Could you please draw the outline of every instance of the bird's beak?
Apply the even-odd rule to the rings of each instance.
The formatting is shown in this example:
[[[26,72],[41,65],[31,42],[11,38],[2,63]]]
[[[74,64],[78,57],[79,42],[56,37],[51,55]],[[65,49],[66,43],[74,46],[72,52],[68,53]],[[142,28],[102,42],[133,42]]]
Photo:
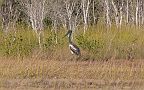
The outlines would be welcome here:
[[[69,34],[69,30],[63,37],[63,38],[67,36]]]

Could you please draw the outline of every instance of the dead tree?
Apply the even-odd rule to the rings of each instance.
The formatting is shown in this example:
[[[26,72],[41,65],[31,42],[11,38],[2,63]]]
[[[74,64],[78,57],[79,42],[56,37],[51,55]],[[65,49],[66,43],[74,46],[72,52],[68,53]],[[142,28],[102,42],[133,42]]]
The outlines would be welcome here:
[[[105,2],[105,11],[106,23],[107,27],[111,27],[112,21],[111,23],[110,14],[110,7],[109,0],[105,0],[104,4]]]
[[[42,43],[42,37],[43,25],[43,21],[46,15],[47,11],[46,8],[47,10],[47,4],[46,0],[19,0],[20,4],[25,8],[23,10],[27,15],[28,16],[31,23],[31,25],[36,34],[38,39],[39,46],[41,49]]]
[[[14,0],[4,0],[4,1],[1,6],[1,11],[2,23],[2,27],[4,32],[7,33],[10,27],[12,26],[14,28],[15,25],[18,18],[20,14],[20,13],[18,9],[19,7],[17,6],[19,6],[17,2]]]
[[[88,27],[88,21],[89,11],[91,0],[81,0],[82,10],[83,14],[84,26],[84,35]]]
[[[115,16],[114,14],[115,20],[115,21],[117,28],[121,27],[123,18],[123,11],[122,11],[124,3],[123,0],[119,1],[117,1],[117,3],[118,5],[115,4],[114,0],[110,1],[112,2],[112,7],[113,5]]]

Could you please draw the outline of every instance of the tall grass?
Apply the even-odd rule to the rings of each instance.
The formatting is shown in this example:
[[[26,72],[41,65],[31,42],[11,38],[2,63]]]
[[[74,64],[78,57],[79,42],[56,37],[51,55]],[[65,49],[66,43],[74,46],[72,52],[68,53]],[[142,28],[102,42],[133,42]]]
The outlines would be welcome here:
[[[80,47],[82,55],[78,60],[77,57],[71,54],[68,47],[68,42],[67,37],[63,38],[63,37],[66,32],[62,29],[57,32],[57,37],[58,42],[56,44],[56,34],[50,29],[45,29],[43,34],[42,43],[42,48],[39,48],[38,40],[34,31],[30,28],[23,27],[17,26],[15,33],[13,30],[6,34],[2,32],[0,32],[0,73],[0,87],[11,85],[7,80],[20,80],[20,83],[16,83],[20,86],[21,79],[29,82],[25,84],[28,85],[30,80],[31,85],[39,86],[48,85],[45,80],[69,80],[74,80],[76,84],[70,81],[72,84],[70,85],[75,85],[79,84],[77,80],[81,80],[86,84],[81,84],[79,86],[88,84],[82,80],[93,80],[89,82],[88,87],[92,85],[97,86],[95,81],[103,80],[99,85],[103,84],[103,81],[109,85],[112,81],[125,85],[125,82],[129,81],[130,83],[133,82],[132,87],[136,82],[134,81],[144,80],[144,61],[143,63],[144,54],[143,56],[144,50],[144,33],[143,28],[138,28],[131,26],[124,26],[118,30],[114,25],[111,29],[107,29],[102,25],[98,25],[89,27],[85,35],[83,35],[83,31],[80,27],[74,34],[73,42],[77,44]],[[36,80],[40,78],[40,82],[34,81],[33,84],[31,80]],[[63,85],[69,85],[69,82],[64,83],[62,82]],[[134,59],[134,62],[126,59]],[[108,60],[107,62],[103,62],[103,60]]]
[[[143,49],[144,43],[144,33],[143,28],[137,28],[133,26],[124,26],[119,29],[118,29],[114,26],[113,25],[111,29],[108,29],[102,25],[98,24],[100,25],[89,27],[85,35],[83,35],[83,31],[81,27],[74,33],[74,37],[73,41],[80,47],[82,53],[82,57],[85,57],[81,60],[95,60],[114,59],[140,59],[144,58],[144,47]],[[0,32],[0,56],[9,57],[27,58],[28,57],[47,57],[51,56],[52,57],[67,56],[70,54],[68,47],[68,42],[67,38],[63,38],[63,37],[66,32],[67,31],[62,30],[58,30],[58,32],[56,35],[54,32],[49,29],[44,29],[44,34],[42,40],[42,49],[39,48],[39,46],[37,38],[34,31],[31,30],[33,29],[27,28],[22,28],[18,25],[15,32],[11,30],[6,36],[3,32]],[[56,44],[56,36],[57,34],[57,40],[58,42]]]
[[[96,28],[92,28],[90,27],[86,35],[84,36],[81,35],[77,36],[77,42],[82,49],[87,52],[91,54],[94,58],[101,59],[116,58],[114,59],[137,59],[144,58],[143,54],[142,54],[144,50],[143,45],[144,38],[143,36],[144,32],[142,28],[138,28],[131,26],[123,26],[122,28],[118,29],[117,28],[113,26],[112,28],[108,30],[105,28],[97,26]]]

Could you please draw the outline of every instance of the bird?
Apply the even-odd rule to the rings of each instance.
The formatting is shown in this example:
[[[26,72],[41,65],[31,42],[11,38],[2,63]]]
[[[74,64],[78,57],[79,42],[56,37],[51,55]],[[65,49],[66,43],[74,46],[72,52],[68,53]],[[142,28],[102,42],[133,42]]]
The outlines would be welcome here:
[[[81,55],[80,49],[77,45],[73,43],[71,39],[72,31],[73,30],[67,30],[69,31],[65,34],[64,38],[66,36],[68,36],[69,46],[70,51],[71,53],[76,55],[79,56]]]

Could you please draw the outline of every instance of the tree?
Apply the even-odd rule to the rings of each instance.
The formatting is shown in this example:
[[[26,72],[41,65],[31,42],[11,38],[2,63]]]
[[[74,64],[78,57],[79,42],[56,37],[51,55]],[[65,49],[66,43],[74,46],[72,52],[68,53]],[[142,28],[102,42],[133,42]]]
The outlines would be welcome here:
[[[20,4],[23,6],[23,10],[27,15],[28,16],[31,23],[31,25],[36,34],[38,38],[39,46],[41,49],[41,44],[42,42],[41,41],[42,37],[41,39],[42,35],[43,28],[44,26],[43,25],[43,21],[46,16],[47,12],[47,8],[48,2],[47,0],[19,0]]]
[[[89,12],[89,11],[91,0],[81,0],[82,9],[83,13],[84,27],[84,35],[88,27],[88,18],[89,14],[88,16]]]
[[[18,7],[19,9],[18,4],[15,0],[4,0],[1,6],[1,12],[2,22],[3,30],[6,34],[7,33],[11,25],[13,26],[14,29],[14,25],[15,25],[18,18],[20,14]]]

